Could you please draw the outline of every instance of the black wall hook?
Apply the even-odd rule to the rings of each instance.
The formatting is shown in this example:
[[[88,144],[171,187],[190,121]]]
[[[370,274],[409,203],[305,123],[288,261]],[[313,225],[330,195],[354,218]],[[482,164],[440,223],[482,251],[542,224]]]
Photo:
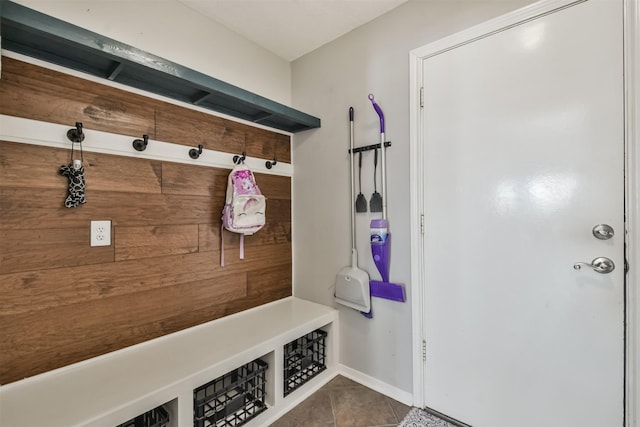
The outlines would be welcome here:
[[[80,143],[85,139],[85,135],[83,133],[83,126],[82,122],[76,122],[75,125],[76,127],[68,130],[67,133],[67,138],[72,142],[76,143]]]
[[[277,164],[277,160],[274,156],[274,159],[272,161],[268,160],[266,162],[266,167],[267,169],[271,169],[273,166]]]
[[[245,163],[244,162],[246,158],[246,153],[244,150],[242,153],[242,156],[236,155],[233,158],[233,163],[237,165],[243,163]]]
[[[145,150],[148,144],[148,140],[149,136],[147,134],[143,134],[143,139],[135,139],[132,144],[134,149],[141,152]]]
[[[199,157],[202,153],[203,149],[203,145],[201,144],[199,144],[197,149],[193,148],[189,150],[189,156],[193,159],[198,159]]]

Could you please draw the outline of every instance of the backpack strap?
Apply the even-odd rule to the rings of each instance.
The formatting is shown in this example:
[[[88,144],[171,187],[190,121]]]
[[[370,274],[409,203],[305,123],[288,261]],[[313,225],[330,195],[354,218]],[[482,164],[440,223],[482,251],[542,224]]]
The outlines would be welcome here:
[[[220,234],[221,238],[221,267],[225,267],[224,248],[224,225],[221,225],[221,230]],[[240,234],[240,254],[239,258],[244,260],[244,234]]]
[[[221,225],[221,230],[220,234],[221,238],[221,267],[223,267],[225,266],[224,257],[224,225]]]

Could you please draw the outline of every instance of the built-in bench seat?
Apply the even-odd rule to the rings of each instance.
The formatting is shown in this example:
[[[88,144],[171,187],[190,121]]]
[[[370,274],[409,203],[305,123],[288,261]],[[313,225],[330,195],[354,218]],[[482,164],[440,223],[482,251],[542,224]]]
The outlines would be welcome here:
[[[193,427],[193,389],[257,358],[261,358],[269,364],[266,376],[268,410],[247,424],[251,426],[267,425],[336,375],[337,369],[335,353],[338,312],[329,307],[292,297],[219,319],[98,357],[0,387],[0,425],[6,427],[62,426],[115,426],[158,406],[170,402],[167,406],[172,417],[171,427]],[[327,369],[289,396],[283,398],[283,345],[318,328],[327,330]]]

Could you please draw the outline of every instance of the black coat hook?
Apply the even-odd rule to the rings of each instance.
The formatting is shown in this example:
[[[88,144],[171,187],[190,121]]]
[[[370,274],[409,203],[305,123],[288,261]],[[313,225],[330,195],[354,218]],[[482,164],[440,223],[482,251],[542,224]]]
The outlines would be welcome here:
[[[132,144],[134,149],[141,152],[145,150],[148,144],[148,140],[149,136],[147,134],[143,134],[143,139],[135,139]]]
[[[85,135],[83,133],[83,124],[80,122],[76,122],[75,125],[76,127],[68,130],[67,133],[67,138],[72,142],[76,143],[80,143],[85,139]]]
[[[233,163],[237,165],[243,163],[245,163],[244,162],[246,158],[246,152],[242,151],[242,156],[236,155],[233,158]]]
[[[271,169],[273,166],[277,164],[277,160],[274,156],[274,159],[272,161],[268,160],[266,162],[266,167],[267,169]]]
[[[203,149],[203,145],[201,144],[199,144],[197,149],[193,148],[189,150],[189,156],[193,159],[198,159],[199,157],[202,153]]]

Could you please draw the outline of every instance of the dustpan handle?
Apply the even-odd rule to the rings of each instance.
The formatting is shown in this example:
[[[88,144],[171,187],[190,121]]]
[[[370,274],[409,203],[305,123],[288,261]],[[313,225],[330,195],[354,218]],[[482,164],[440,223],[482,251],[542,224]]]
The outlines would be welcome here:
[[[355,225],[354,202],[355,190],[354,177],[353,164],[354,160],[353,156],[354,152],[354,109],[351,105],[349,108],[350,134],[350,139],[349,143],[350,145],[349,158],[350,172],[351,194],[349,203],[351,207],[350,211],[351,227],[351,232],[352,254],[355,252],[356,243],[355,240]],[[353,263],[352,261],[352,266],[356,265],[357,259]],[[361,156],[360,159],[361,162]]]

